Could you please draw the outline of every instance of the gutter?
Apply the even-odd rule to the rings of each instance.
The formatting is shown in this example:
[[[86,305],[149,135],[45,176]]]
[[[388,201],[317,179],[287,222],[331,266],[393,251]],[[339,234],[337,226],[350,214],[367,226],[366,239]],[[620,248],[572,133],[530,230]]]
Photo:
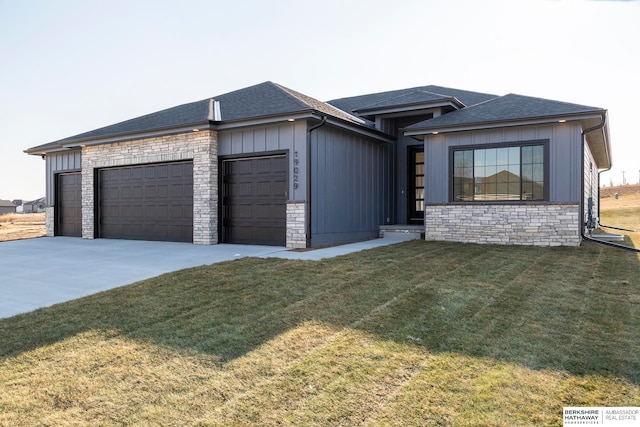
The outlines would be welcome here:
[[[581,183],[580,206],[580,230],[581,238],[584,240],[601,244],[608,246],[626,250],[636,253],[640,253],[640,249],[630,247],[606,241],[599,240],[586,236],[584,232],[585,228],[584,219],[584,170],[585,164],[584,160],[586,139],[585,135],[590,132],[604,128],[606,124],[606,112],[601,113],[601,123],[597,125],[582,131],[581,134]],[[598,223],[599,225],[600,207],[600,194],[598,190]],[[598,187],[600,182],[600,171],[598,174]],[[611,165],[609,168],[602,171],[603,172],[611,169]],[[607,155],[609,156],[608,147],[607,149]]]
[[[311,132],[316,129],[317,129],[326,124],[328,116],[324,115],[319,124],[312,126],[307,129],[306,148],[306,187],[307,208],[306,210],[306,246],[308,247],[311,241],[312,235],[311,227],[312,223],[312,200],[311,193],[312,195],[311,176],[311,162],[312,158],[311,153]]]

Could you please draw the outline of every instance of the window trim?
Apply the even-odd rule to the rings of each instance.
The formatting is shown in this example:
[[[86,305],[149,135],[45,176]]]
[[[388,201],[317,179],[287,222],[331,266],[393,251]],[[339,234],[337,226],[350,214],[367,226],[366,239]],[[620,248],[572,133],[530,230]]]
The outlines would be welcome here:
[[[450,146],[448,151],[449,157],[449,177],[448,181],[449,189],[449,203],[456,204],[470,204],[474,205],[487,204],[537,204],[549,202],[549,190],[550,186],[549,175],[550,170],[549,139],[541,139],[539,140],[531,140],[515,141],[496,143],[471,144]],[[543,196],[542,200],[486,200],[476,201],[472,200],[462,201],[455,200],[454,171],[455,173],[454,162],[454,152],[459,151],[499,148],[506,148],[530,146],[538,146],[543,145],[543,161],[544,166],[543,177],[544,181]],[[520,164],[522,167],[522,159]]]

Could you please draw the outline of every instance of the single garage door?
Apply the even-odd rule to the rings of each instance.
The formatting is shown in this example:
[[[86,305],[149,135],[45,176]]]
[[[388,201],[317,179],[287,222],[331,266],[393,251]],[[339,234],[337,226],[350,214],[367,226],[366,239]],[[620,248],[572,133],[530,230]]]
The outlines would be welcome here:
[[[193,242],[193,162],[181,162],[130,166],[101,169],[98,173],[98,236],[104,238],[141,240]]]
[[[223,177],[223,241],[229,243],[267,245],[284,246],[286,242],[286,209],[288,166],[286,155],[227,160],[222,163]]]
[[[55,235],[66,236],[81,237],[82,233],[82,200],[81,195],[82,181],[80,172],[74,172],[72,173],[62,173],[56,175],[56,198],[55,221]]]

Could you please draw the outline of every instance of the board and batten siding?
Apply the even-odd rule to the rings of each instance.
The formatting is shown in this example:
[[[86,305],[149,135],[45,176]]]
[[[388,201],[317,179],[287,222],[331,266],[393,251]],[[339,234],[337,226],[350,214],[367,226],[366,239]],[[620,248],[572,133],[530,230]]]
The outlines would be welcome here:
[[[325,125],[313,131],[311,138],[311,195],[312,229],[311,246],[314,247],[378,237],[380,225],[390,223],[393,219],[393,146],[366,137]]]
[[[81,149],[47,154],[45,158],[46,164],[46,201],[47,205],[51,206],[55,205],[55,176],[57,173],[73,171],[80,171],[82,167],[82,162]]]
[[[449,151],[451,147],[464,146],[513,143],[530,141],[549,140],[549,162],[548,166],[549,203],[579,203],[581,190],[581,134],[581,126],[576,123],[559,123],[551,125],[512,127],[479,131],[443,133],[436,135],[427,135],[425,142],[425,186],[427,190],[425,196],[425,204],[446,204],[450,202],[450,193],[451,177]]]
[[[231,156],[250,156],[273,152],[287,152],[288,158],[290,175],[289,182],[288,200],[295,200],[302,201],[306,200],[306,137],[307,123],[303,120],[292,122],[288,122],[276,125],[260,126],[219,131],[219,136],[218,157]]]

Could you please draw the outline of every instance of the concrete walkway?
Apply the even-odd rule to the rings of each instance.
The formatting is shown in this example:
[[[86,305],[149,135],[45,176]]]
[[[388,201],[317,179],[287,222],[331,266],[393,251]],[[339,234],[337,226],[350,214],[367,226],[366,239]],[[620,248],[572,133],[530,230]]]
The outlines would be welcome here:
[[[407,239],[399,237],[381,239],[322,249],[300,252],[294,252],[282,247],[222,244],[207,246],[178,243],[101,239],[89,240],[65,237],[20,240],[0,243],[0,319],[129,284],[180,269],[216,263],[245,257],[280,258],[306,260],[316,260],[333,257],[385,245],[397,243]]]

